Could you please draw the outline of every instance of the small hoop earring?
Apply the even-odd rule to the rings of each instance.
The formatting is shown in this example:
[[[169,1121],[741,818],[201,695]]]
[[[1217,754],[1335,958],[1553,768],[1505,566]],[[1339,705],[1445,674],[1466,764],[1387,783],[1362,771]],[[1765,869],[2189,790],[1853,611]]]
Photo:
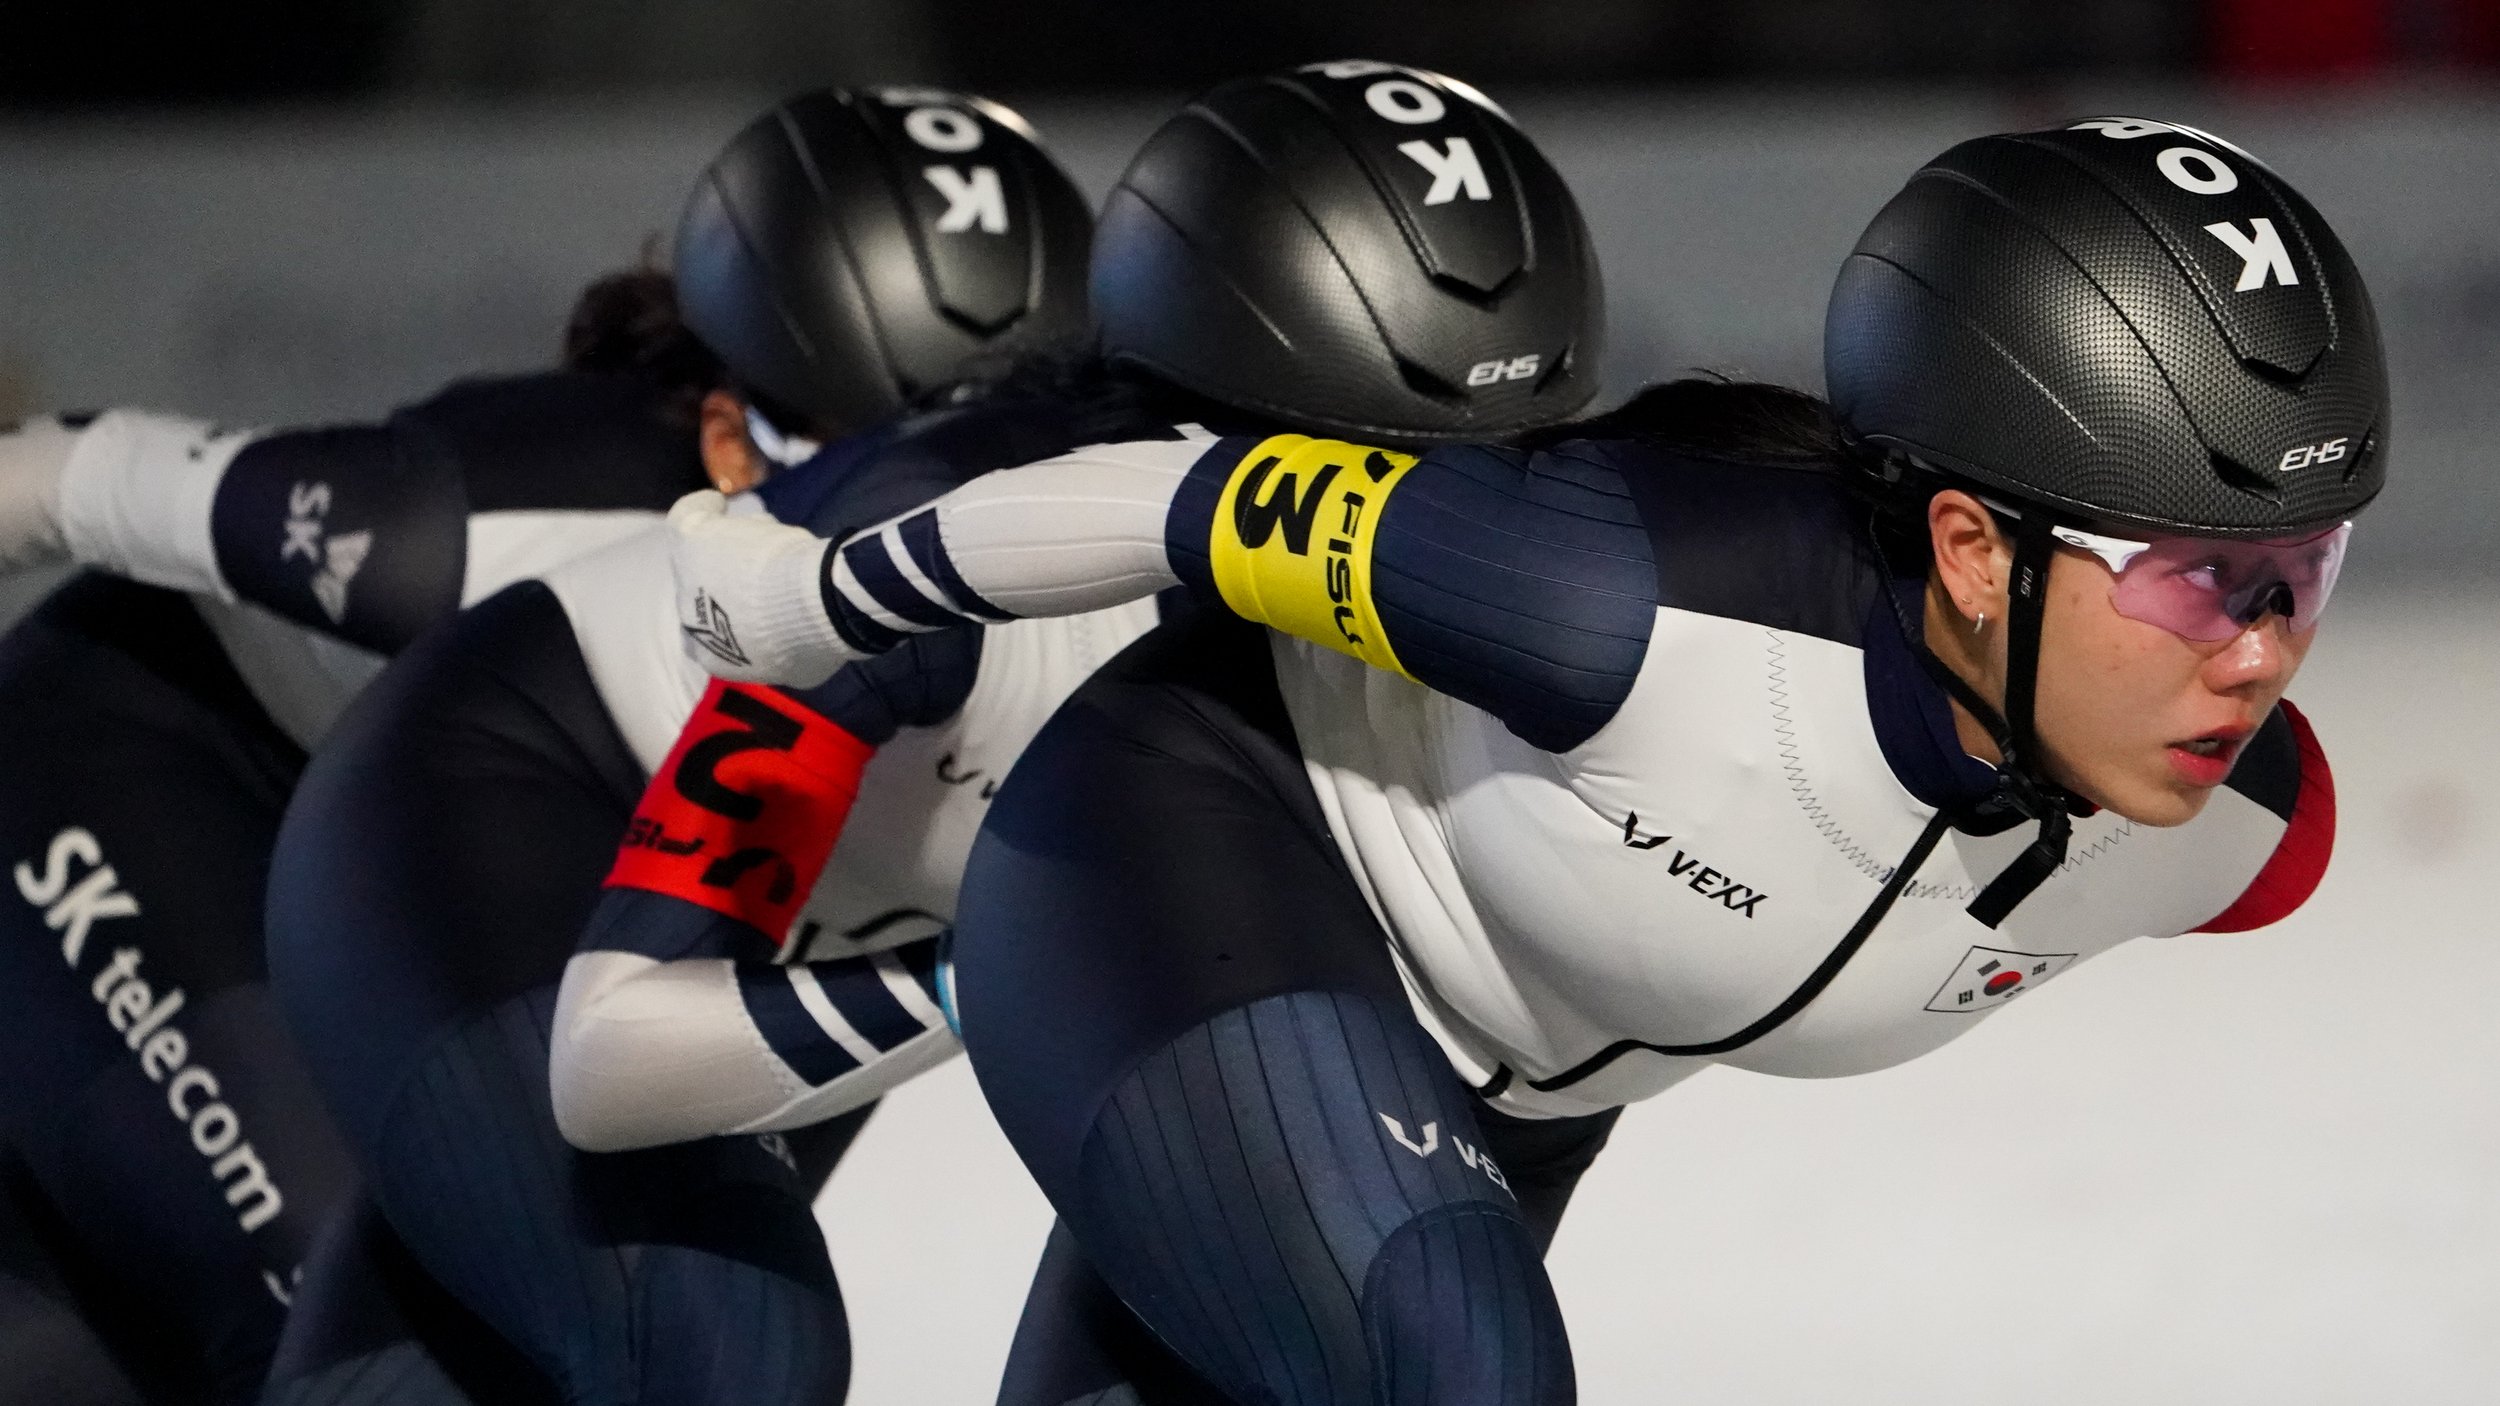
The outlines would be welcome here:
[[[1973,625],[1972,633],[1976,635],[1983,629],[1986,621],[1986,615],[1983,610],[1977,616]]]

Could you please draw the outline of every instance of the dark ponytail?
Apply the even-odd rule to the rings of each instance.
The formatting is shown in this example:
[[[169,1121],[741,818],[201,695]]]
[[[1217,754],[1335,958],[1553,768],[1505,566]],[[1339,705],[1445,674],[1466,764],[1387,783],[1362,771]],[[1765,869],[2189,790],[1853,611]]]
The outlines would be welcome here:
[[[700,402],[711,391],[729,386],[723,365],[680,319],[672,278],[667,272],[647,266],[607,274],[588,285],[578,298],[564,331],[562,365],[569,370],[645,376],[665,392],[667,412],[691,430],[698,422]]]
[[[1175,424],[1197,422],[1222,426],[1227,433],[1284,432],[1292,426],[1249,414],[1179,386],[1131,363],[1110,361],[1096,345],[1079,342],[1025,350],[1008,359],[972,363],[963,381],[923,398],[916,410],[1042,402],[1069,416],[1073,432],[1113,439],[1131,437],[1139,420]]]
[[[1930,557],[1926,504],[1946,483],[1929,470],[1858,440],[1822,398],[1787,387],[1706,374],[1648,386],[1618,408],[1597,416],[1539,432],[1533,442],[1542,445],[1569,439],[1631,439],[1677,454],[1759,466],[1840,474],[1867,510],[1870,532],[1885,560],[1897,570],[1920,570]]]
[[[1541,445],[1568,439],[1631,439],[1674,453],[1737,462],[1796,468],[1841,467],[1855,456],[1851,444],[1827,403],[1811,394],[1772,384],[1705,375],[1649,385],[1622,405],[1599,415],[1537,432],[1530,442]]]

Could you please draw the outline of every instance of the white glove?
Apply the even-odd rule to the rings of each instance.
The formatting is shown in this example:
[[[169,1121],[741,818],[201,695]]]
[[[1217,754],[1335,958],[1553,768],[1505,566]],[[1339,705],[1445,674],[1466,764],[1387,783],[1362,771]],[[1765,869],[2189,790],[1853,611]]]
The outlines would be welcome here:
[[[0,433],[0,573],[65,563],[70,557],[60,518],[62,478],[80,434],[51,416],[38,416]]]
[[[118,408],[103,413],[81,431],[60,479],[57,516],[70,556],[78,562],[153,585],[232,600],[235,595],[218,568],[214,535],[214,505],[226,469],[259,432],[223,430],[200,419]]]
[[[833,545],[802,528],[774,521],[751,494],[732,500],[708,489],[680,498],[668,515],[679,622],[687,655],[712,675],[733,681],[804,687],[820,683],[843,665],[863,657],[843,641],[824,608],[820,586]]]

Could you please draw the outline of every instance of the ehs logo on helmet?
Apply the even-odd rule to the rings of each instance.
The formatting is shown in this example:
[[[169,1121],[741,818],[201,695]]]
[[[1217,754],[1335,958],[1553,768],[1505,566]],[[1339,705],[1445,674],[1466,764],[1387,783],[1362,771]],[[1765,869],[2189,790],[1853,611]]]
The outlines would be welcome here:
[[[2316,444],[2297,446],[2285,452],[2277,464],[2277,472],[2287,474],[2313,465],[2333,463],[2345,457],[2349,437],[2338,437]]]

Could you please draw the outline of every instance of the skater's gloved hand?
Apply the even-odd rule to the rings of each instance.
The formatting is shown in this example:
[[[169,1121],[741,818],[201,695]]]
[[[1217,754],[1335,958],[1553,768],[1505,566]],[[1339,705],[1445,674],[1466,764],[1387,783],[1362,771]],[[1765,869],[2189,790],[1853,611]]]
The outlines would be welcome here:
[[[751,493],[732,499],[706,489],[679,499],[668,516],[680,624],[688,656],[714,676],[734,681],[805,687],[821,683],[842,665],[863,657],[840,638],[824,605],[822,585],[833,543],[771,518]]]
[[[65,563],[70,555],[61,524],[61,483],[70,458],[80,434],[52,416],[36,416],[0,431],[0,573]]]

